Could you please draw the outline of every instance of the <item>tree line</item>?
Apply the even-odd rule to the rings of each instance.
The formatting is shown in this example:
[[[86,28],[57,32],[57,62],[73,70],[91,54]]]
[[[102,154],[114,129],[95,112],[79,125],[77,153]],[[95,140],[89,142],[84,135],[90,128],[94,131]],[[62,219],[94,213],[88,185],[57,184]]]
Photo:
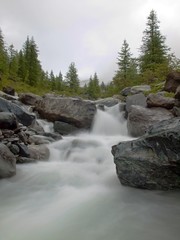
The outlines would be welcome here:
[[[43,89],[48,92],[50,91],[66,95],[80,95],[87,98],[94,99],[101,97],[110,96],[119,92],[123,87],[145,83],[151,84],[151,83],[164,80],[164,79],[168,72],[175,70],[180,70],[180,61],[174,54],[170,53],[170,48],[165,44],[166,38],[160,33],[160,27],[156,12],[152,10],[147,19],[146,28],[143,33],[142,43],[139,49],[140,55],[135,58],[132,54],[128,43],[126,39],[123,41],[121,49],[118,53],[117,64],[118,68],[112,80],[107,84],[99,80],[97,73],[91,76],[86,84],[82,88],[78,75],[78,71],[74,62],[70,63],[68,70],[64,77],[60,71],[58,75],[54,75],[53,70],[49,71],[44,71],[38,58],[39,54],[38,47],[33,37],[31,38],[28,36],[20,51],[15,50],[13,45],[6,47],[2,31],[0,29],[0,74],[1,86],[4,81],[9,80],[17,83],[18,84],[26,84],[27,86],[31,86],[37,89]]]

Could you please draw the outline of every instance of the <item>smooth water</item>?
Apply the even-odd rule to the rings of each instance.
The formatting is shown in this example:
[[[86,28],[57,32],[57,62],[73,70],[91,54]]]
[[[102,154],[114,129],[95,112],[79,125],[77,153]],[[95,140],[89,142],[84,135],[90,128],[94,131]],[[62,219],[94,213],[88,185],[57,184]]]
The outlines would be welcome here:
[[[75,136],[64,137],[64,139],[50,145],[51,156],[49,162],[40,162],[36,164],[17,165],[17,175],[12,178],[0,181],[0,240],[137,240],[180,240],[180,193],[174,192],[147,191],[124,187],[119,182],[116,176],[115,167],[111,153],[111,146],[121,141],[125,141],[130,139],[127,135],[125,124],[118,112],[116,106],[104,112],[98,111],[94,122],[94,126],[91,133],[82,133]]]

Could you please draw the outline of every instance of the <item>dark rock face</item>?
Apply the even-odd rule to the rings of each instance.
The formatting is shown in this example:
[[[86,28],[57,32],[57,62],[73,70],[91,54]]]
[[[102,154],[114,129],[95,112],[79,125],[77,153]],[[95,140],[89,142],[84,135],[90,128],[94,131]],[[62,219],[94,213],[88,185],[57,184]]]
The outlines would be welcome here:
[[[143,93],[138,93],[140,94],[131,95],[133,96],[128,96],[126,100],[126,111],[129,112],[131,108],[132,105],[136,105],[138,106],[145,107],[147,106],[146,99],[146,98]]]
[[[34,106],[37,101],[41,99],[43,99],[39,96],[31,93],[23,93],[19,95],[19,101],[20,101],[25,104],[27,105],[31,105]]]
[[[0,129],[11,129],[9,130],[16,129],[18,127],[18,123],[16,118],[14,114],[12,113],[4,112],[0,112]]]
[[[59,121],[55,121],[54,124],[54,131],[60,134],[65,135],[78,131],[78,128],[70,124],[63,122]]]
[[[168,109],[172,109],[173,108],[175,104],[175,100],[174,98],[166,97],[165,97],[160,94],[149,94],[147,97],[147,106],[151,108],[152,107],[160,107]]]
[[[96,111],[96,107],[94,103],[75,98],[51,97],[50,98],[49,96],[44,98],[36,103],[35,108],[38,112],[41,117],[50,121],[60,121],[65,122],[77,127],[78,128],[86,128],[86,129],[90,128]]]
[[[23,125],[27,126],[31,125],[35,118],[35,116],[31,114],[30,114],[24,110],[19,106],[13,103],[11,103],[11,102],[0,97],[0,112],[10,112],[14,114],[17,118],[18,122],[22,123]]]
[[[7,94],[13,96],[15,96],[15,92],[14,88],[13,88],[9,86],[7,87],[3,87],[2,91]]]
[[[16,159],[12,152],[11,152],[7,146],[1,143],[0,144],[0,178],[5,178],[10,177],[16,174]]]
[[[94,102],[99,105],[103,105],[109,107],[111,107],[119,103],[119,100],[118,99],[109,97],[110,98],[101,99]]]
[[[180,73],[178,72],[171,72],[173,73],[169,73],[167,76],[166,81],[164,86],[164,90],[169,92],[173,92],[175,93],[177,88],[180,84]]]
[[[180,189],[180,118],[175,118],[169,120],[163,121],[155,125],[151,128],[147,134],[140,138],[132,141],[119,143],[118,145],[112,147],[112,153],[114,157],[114,161],[116,165],[117,174],[120,181],[123,185],[140,188],[147,189],[160,189],[164,190],[173,189]]]
[[[138,137],[144,135],[149,127],[158,122],[168,119],[173,118],[173,114],[169,111],[163,108],[144,108],[140,106],[131,106],[131,109],[128,116],[127,126],[128,128],[128,132],[131,136],[136,137]]]
[[[179,85],[176,90],[175,95],[175,99],[180,100],[180,85]]]

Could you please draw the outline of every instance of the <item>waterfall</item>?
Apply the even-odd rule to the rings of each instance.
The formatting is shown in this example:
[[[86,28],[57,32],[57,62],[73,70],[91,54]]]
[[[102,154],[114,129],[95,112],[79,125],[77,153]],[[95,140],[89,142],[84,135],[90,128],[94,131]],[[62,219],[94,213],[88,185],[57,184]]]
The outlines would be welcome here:
[[[115,172],[115,168],[111,151],[111,146],[121,141],[131,140],[127,134],[126,123],[121,114],[117,105],[111,108],[106,108],[106,111],[97,111],[91,132],[85,132],[75,135],[65,137],[61,140],[49,145],[50,153],[50,158],[49,162],[40,162],[35,164],[17,165],[17,174],[13,178],[0,180],[0,239],[5,240],[96,240],[130,240],[134,239],[143,240],[150,240],[155,239],[162,240],[179,240],[179,224],[180,208],[179,206],[180,194],[175,192],[171,193],[152,192],[129,188],[121,186]],[[48,131],[52,129],[47,127]]]

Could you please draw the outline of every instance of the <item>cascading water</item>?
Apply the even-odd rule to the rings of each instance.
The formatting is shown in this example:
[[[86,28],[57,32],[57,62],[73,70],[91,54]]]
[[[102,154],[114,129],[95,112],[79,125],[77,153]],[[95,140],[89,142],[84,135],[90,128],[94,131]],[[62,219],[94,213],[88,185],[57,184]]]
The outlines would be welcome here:
[[[93,128],[90,133],[82,133],[77,135],[64,137],[64,139],[50,145],[50,162],[40,162],[36,164],[20,165],[17,166],[17,175],[12,178],[0,181],[0,240],[114,240],[171,240],[178,240],[179,236],[180,204],[179,206],[180,193],[152,192],[129,188],[121,186],[117,178],[111,152],[111,146],[121,141],[125,141],[130,139],[126,134],[125,122],[122,122],[117,106],[112,108],[108,108],[106,112],[98,111],[95,119]]]

